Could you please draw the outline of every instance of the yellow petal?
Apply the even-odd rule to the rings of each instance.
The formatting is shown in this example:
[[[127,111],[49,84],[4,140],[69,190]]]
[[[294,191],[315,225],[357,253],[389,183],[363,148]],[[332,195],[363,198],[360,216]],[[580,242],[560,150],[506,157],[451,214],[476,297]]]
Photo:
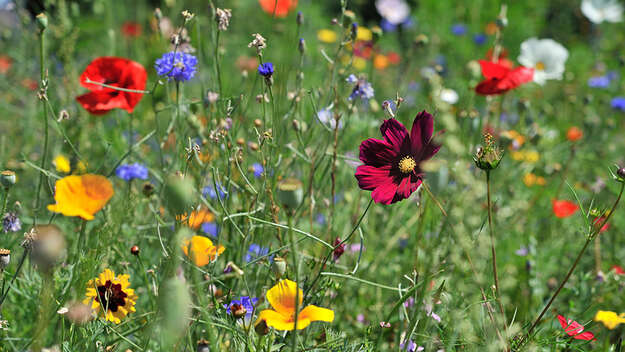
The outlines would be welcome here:
[[[61,213],[66,216],[79,216],[86,220],[92,220],[95,213],[102,209],[113,195],[114,191],[110,182],[106,177],[98,175],[87,174],[79,176],[74,175],[65,177],[57,181],[55,185],[55,197],[56,204],[47,206],[50,211]]]
[[[71,170],[70,161],[68,158],[63,155],[59,155],[53,160],[53,164],[55,165],[57,171],[63,173],[68,174]]]
[[[333,31],[328,29],[322,29],[317,32],[317,37],[319,41],[326,43],[332,43],[336,42],[338,36],[337,36],[336,32]]]
[[[296,283],[287,279],[279,281],[274,287],[267,291],[266,297],[268,301],[275,310],[281,314],[287,316],[293,316],[295,311],[295,302],[296,292],[298,292],[298,306],[301,307],[303,300],[303,294],[302,290],[298,288]]]
[[[332,322],[334,319],[334,313],[332,310],[315,306],[313,305],[309,305],[300,312],[298,316],[298,321],[301,319],[306,319],[310,321],[317,321]],[[299,329],[299,322],[298,327]]]
[[[182,247],[184,254],[188,257],[198,266],[203,266],[208,264],[215,259],[217,255],[221,254],[225,249],[223,246],[215,247],[209,238],[202,236],[194,236],[189,240],[185,240]]]
[[[614,312],[610,311],[603,311],[599,310],[596,314],[594,320],[603,323],[607,328],[611,330],[615,328],[622,323],[625,323],[624,314],[618,315]]]
[[[259,317],[256,324],[262,320],[266,322],[267,326],[275,328],[277,330],[286,331],[290,331],[294,329],[294,322],[292,317],[283,315],[273,310],[264,310],[260,312]],[[297,329],[300,330],[306,328],[310,323],[310,321],[306,319],[298,319]]]

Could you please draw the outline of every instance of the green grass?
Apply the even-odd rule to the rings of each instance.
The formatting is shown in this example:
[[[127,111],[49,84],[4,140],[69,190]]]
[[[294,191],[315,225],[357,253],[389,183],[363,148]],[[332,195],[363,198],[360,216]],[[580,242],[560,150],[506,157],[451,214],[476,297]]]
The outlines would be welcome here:
[[[232,299],[247,295],[259,298],[252,324],[260,310],[271,308],[264,295],[278,282],[269,260],[276,255],[287,260],[286,278],[299,281],[308,303],[334,310],[333,323],[315,322],[297,334],[297,351],[397,351],[408,337],[427,351],[503,351],[497,332],[505,335],[493,286],[485,173],[474,166],[473,155],[483,142],[482,131],[487,124],[498,132],[515,130],[526,138],[520,151],[537,151],[537,162],[515,161],[510,139],[494,133],[505,154],[498,168],[491,172],[493,223],[501,297],[508,325],[506,342],[526,333],[575,260],[596,215],[612,207],[621,186],[609,173],[624,163],[623,112],[610,108],[610,99],[623,94],[625,86],[621,78],[606,89],[588,88],[587,78],[613,70],[623,76],[624,23],[592,25],[580,13],[579,4],[561,0],[510,2],[502,42],[514,62],[522,42],[530,37],[551,37],[564,45],[570,52],[563,80],[527,84],[502,96],[483,98],[472,90],[483,78],[470,62],[483,58],[496,41],[492,35],[482,47],[471,39],[498,17],[499,1],[483,0],[471,2],[423,1],[413,8],[414,26],[399,33],[385,33],[375,44],[383,53],[398,52],[402,61],[383,70],[374,69],[370,60],[361,72],[352,66],[349,46],[317,41],[318,29],[334,29],[345,43],[349,41],[349,24],[338,1],[299,1],[304,23],[298,26],[295,11],[282,20],[263,13],[255,1],[213,1],[215,7],[233,8],[230,28],[220,34],[206,1],[165,1],[160,8],[174,28],[183,25],[182,11],[186,9],[196,14],[185,26],[199,62],[196,77],[180,84],[180,105],[176,104],[176,83],[157,76],[153,62],[171,49],[168,38],[159,33],[150,2],[97,1],[84,3],[49,0],[43,57],[48,87],[45,102],[26,83],[40,81],[39,32],[34,18],[18,5],[16,27],[0,27],[0,53],[14,62],[0,80],[0,169],[14,170],[19,180],[8,192],[8,211],[18,212],[23,230],[0,235],[0,246],[11,250],[11,262],[0,276],[7,294],[0,315],[9,325],[0,332],[0,351],[38,350],[56,345],[63,351],[195,351],[198,339],[207,339],[211,351],[290,351],[294,334],[273,330],[264,337],[235,321],[223,307]],[[618,351],[623,326],[610,330],[592,319],[598,310],[623,311],[623,279],[611,270],[625,255],[622,210],[618,206],[609,221],[610,229],[596,237],[526,345],[526,351]],[[421,188],[411,198],[391,205],[370,204],[370,192],[359,189],[354,175],[360,142],[368,138],[381,138],[379,127],[386,117],[381,102],[404,98],[395,117],[409,128],[415,115],[424,109],[434,114],[435,131],[443,130],[441,151],[426,166],[425,182],[435,198]],[[78,83],[81,72],[98,56],[120,56],[142,63],[149,75],[145,94],[131,115],[119,108],[101,116],[90,115],[74,99],[87,91]],[[108,176],[116,194],[91,222],[50,212],[45,207],[54,203],[54,183],[63,175],[51,161],[60,154],[84,163],[88,172]],[[84,299],[87,283],[107,268],[128,275],[138,297],[136,311],[117,324],[98,318],[79,324],[56,311]],[[227,249],[215,262],[199,268],[180,251],[180,241],[194,233],[175,218],[201,205],[213,211],[219,231],[218,243]],[[66,245],[56,263],[46,266],[27,255],[20,269],[22,235],[36,224],[54,224],[62,230]],[[254,68],[244,75],[236,64],[240,57],[255,58],[255,50],[247,46],[255,32],[268,39],[261,59],[276,66],[271,92]],[[146,197],[142,180],[127,182],[113,175],[119,162],[146,164],[155,194]],[[277,189],[279,180],[290,177],[301,180],[303,199],[295,209],[284,207]],[[352,88],[344,79],[352,73],[368,78],[375,90],[375,98],[366,103],[347,100]],[[591,342],[569,339],[555,317],[559,314],[581,323],[598,338]],[[551,199],[578,200],[582,210],[563,220],[553,216]],[[331,105],[344,127],[337,132],[317,122],[316,112]],[[373,27],[378,23],[361,17],[376,10],[366,1],[348,2],[360,26]],[[342,258],[322,265],[336,239],[350,236]],[[138,38],[125,38],[119,29],[126,20],[138,22],[144,30]],[[436,93],[441,87],[455,89],[460,99],[454,106],[441,101]],[[229,196],[217,200],[202,194],[203,187],[223,184]],[[270,251],[249,264],[244,259],[251,243]],[[583,129],[584,137],[574,144],[566,139],[566,130],[573,125]],[[522,180],[528,172],[545,177],[546,185],[526,186]],[[443,58],[445,70],[427,78],[421,73]],[[450,26],[464,22],[470,33],[454,37]],[[255,163],[265,163],[265,174],[257,178],[249,169]],[[220,93],[217,102],[208,104],[207,91]],[[419,33],[429,37],[426,45],[413,44]],[[48,127],[49,143],[44,149],[44,120]],[[223,272],[230,261],[242,271]],[[268,102],[256,102],[262,92],[272,96]],[[306,40],[305,53],[298,51],[299,37]],[[526,257],[514,254],[521,246],[529,249]],[[130,254],[132,245],[140,246],[140,256]],[[69,120],[57,120],[61,111],[69,113]],[[232,128],[223,130],[226,118],[232,119]],[[488,305],[492,306],[496,323],[490,321]],[[428,316],[427,305],[442,321]],[[606,184],[600,190],[593,186],[599,179]],[[291,237],[298,243],[293,256]],[[175,174],[185,174],[183,186]],[[192,150],[197,143],[202,157]],[[597,280],[598,267],[605,277]],[[173,120],[171,135],[165,131]]]

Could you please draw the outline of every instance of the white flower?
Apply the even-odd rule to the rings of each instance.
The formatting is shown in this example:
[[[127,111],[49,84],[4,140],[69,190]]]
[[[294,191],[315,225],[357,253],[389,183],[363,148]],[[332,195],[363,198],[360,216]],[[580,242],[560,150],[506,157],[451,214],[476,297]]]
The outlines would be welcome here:
[[[394,25],[398,25],[406,21],[410,15],[410,8],[408,4],[403,0],[377,0],[375,4],[377,10],[381,17],[382,17],[392,24]]]
[[[596,24],[606,21],[607,22],[622,22],[623,6],[618,0],[582,0],[581,7],[582,13],[592,22]]]
[[[524,66],[534,68],[534,81],[539,84],[544,84],[546,80],[553,79],[561,80],[565,69],[565,63],[568,57],[568,51],[565,47],[551,39],[543,39],[531,38],[521,43],[521,53],[517,60]]]
[[[452,105],[458,102],[459,98],[458,94],[455,90],[447,88],[444,88],[440,90],[439,96],[442,101]]]
[[[332,112],[333,104],[331,104],[331,105],[318,111],[317,116],[318,120],[322,123],[329,127],[329,128],[334,129],[336,125],[336,120],[334,117],[334,113]],[[343,126],[341,121],[339,119],[338,124],[338,129],[342,129]]]

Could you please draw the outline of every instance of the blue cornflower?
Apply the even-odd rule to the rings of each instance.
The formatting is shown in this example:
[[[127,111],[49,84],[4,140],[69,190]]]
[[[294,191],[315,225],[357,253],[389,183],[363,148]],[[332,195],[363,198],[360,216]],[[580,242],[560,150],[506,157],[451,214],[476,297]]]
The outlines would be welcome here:
[[[254,306],[258,303],[258,299],[254,297],[254,298],[247,296],[242,296],[237,300],[235,299],[230,302],[230,304],[225,304],[223,308],[226,308],[226,314],[233,314],[234,307],[232,306],[238,305],[246,309],[245,320],[251,320],[254,310]]]
[[[367,100],[374,97],[374,90],[370,83],[363,79],[358,79],[355,75],[351,74],[351,75],[347,77],[346,81],[349,83],[354,84],[354,87],[348,99],[348,100],[352,100],[355,98],[359,97],[363,100]]]
[[[156,72],[160,76],[166,76],[174,79],[177,81],[188,81],[193,77],[196,71],[197,62],[197,58],[194,56],[186,53],[178,52],[174,54],[174,52],[164,53],[161,58],[156,60],[155,65]]]
[[[589,87],[594,88],[607,88],[610,84],[611,79],[607,76],[597,76],[589,78],[587,83]]]
[[[316,217],[315,220],[318,224],[323,225],[327,224],[326,223],[326,218],[323,214],[319,213]]]
[[[264,170],[263,166],[259,163],[255,163],[252,165],[252,169],[254,176],[254,177],[259,178],[261,177],[264,171]]]
[[[137,163],[132,164],[126,164],[118,166],[115,171],[117,176],[118,177],[124,180],[129,181],[133,179],[139,179],[146,180],[148,177],[148,169],[144,165]]]
[[[474,43],[478,45],[482,45],[485,44],[488,38],[486,34],[482,33],[478,33],[473,35],[473,39]]]
[[[248,263],[260,257],[262,257],[268,254],[269,252],[269,248],[262,247],[257,244],[252,243],[249,247],[244,259]]]
[[[393,32],[397,30],[397,25],[392,23],[389,21],[383,18],[380,23],[380,26],[384,32]]]
[[[265,62],[267,63],[263,63],[258,66],[258,73],[266,78],[270,78],[273,74],[274,72],[274,68],[272,63],[270,62]]]
[[[466,25],[462,24],[455,24],[451,27],[451,31],[454,35],[459,36],[465,35],[467,33],[467,29]]]
[[[216,238],[218,237],[219,229],[218,225],[214,222],[206,222],[201,224],[201,229],[204,233]]]
[[[216,191],[214,186],[210,185],[205,187],[202,190],[202,195],[211,199],[216,199],[218,195],[217,191]],[[219,193],[219,198],[221,199],[225,198],[226,194],[225,188],[221,185],[222,184],[217,183],[217,189]]]
[[[619,96],[620,97],[616,97],[611,100],[611,104],[612,108],[623,111],[625,111],[625,97]]]
[[[4,233],[12,232],[16,232],[21,230],[21,222],[15,213],[11,212],[7,212],[9,213],[5,213],[2,219],[2,225]]]

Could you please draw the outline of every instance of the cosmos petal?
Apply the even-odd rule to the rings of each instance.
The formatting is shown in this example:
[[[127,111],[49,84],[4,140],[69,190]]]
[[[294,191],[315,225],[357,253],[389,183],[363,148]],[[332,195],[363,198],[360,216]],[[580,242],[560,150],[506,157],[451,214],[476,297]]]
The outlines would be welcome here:
[[[386,183],[393,182],[393,179],[390,174],[390,166],[387,166],[379,168],[373,166],[365,165],[361,165],[357,167],[355,175],[357,179],[360,188],[366,190],[373,190],[378,187]]]
[[[397,154],[396,150],[384,140],[369,138],[361,143],[359,150],[359,157],[362,162],[368,165],[375,166],[377,167],[390,164],[397,158]]]
[[[424,146],[428,144],[432,137],[434,124],[433,120],[433,116],[424,110],[415,117],[412,125],[410,138],[411,144],[411,155],[416,156],[421,155],[421,152]]]
[[[392,182],[388,182],[390,183],[385,183],[380,185],[374,189],[371,196],[375,202],[387,205],[393,203],[396,192],[398,186]]]
[[[396,153],[400,153],[409,142],[409,135],[407,130],[403,124],[397,120],[393,118],[384,121],[380,128],[381,132],[385,139],[386,143],[390,145]]]

